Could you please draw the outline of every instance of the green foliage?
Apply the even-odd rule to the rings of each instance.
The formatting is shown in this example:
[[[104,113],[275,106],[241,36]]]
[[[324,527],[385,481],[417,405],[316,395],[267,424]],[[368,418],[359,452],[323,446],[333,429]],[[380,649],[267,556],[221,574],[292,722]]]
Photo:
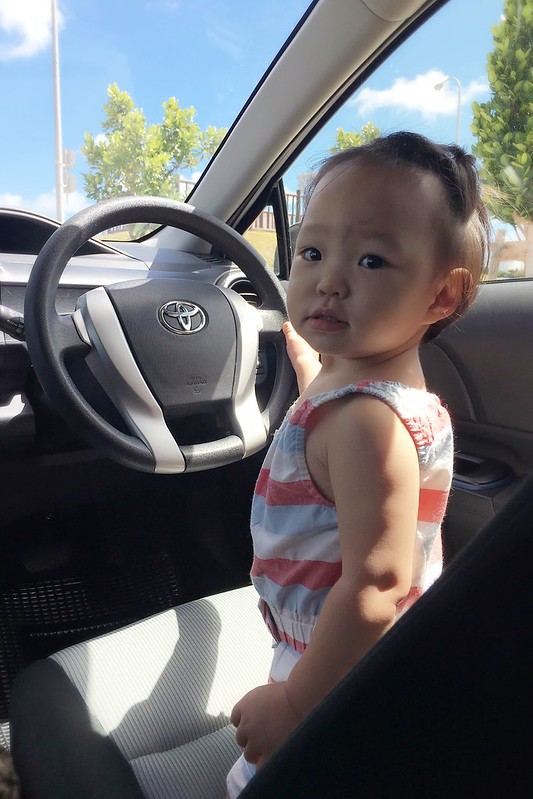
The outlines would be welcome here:
[[[341,128],[337,129],[335,144],[330,150],[332,154],[348,148],[359,146],[368,142],[376,138],[380,135],[380,129],[372,123],[370,121],[362,127],[360,132],[354,131],[345,131]]]
[[[489,208],[496,218],[515,224],[520,220],[533,220],[533,69],[532,65],[533,45],[533,5],[530,0],[505,0],[504,17],[493,29],[494,50],[488,55],[487,73],[491,91],[491,99],[484,103],[473,103],[473,119],[472,130],[477,139],[472,151],[481,161],[480,177],[488,188],[486,199]]]
[[[130,95],[113,84],[108,87],[108,101],[104,106],[106,117],[102,126],[103,136],[94,137],[89,133],[85,134],[82,150],[90,170],[83,175],[87,196],[96,201],[124,195],[155,195],[178,198],[180,171],[194,167],[202,160],[213,154],[227,130],[209,126],[203,133],[195,121],[196,112],[193,107],[182,109],[175,97],[163,103],[163,121],[159,124],[148,125],[142,109],[136,108]]]

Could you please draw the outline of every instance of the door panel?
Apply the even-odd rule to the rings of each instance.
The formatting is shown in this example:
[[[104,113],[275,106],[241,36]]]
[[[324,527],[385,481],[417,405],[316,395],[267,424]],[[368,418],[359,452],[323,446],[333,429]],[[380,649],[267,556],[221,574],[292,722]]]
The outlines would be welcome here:
[[[449,409],[454,424],[456,452],[455,476],[444,531],[446,558],[450,559],[472,538],[506,501],[533,469],[533,280],[513,280],[482,284],[474,305],[467,316],[446,330],[433,342],[422,348],[422,361],[429,388],[440,396]]]

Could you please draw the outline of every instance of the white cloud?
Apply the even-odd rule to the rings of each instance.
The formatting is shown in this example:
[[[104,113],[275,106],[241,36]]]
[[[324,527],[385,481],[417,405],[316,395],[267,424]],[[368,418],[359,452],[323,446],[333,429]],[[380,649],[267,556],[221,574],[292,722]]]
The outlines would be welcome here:
[[[75,191],[65,196],[64,209],[65,217],[69,217],[73,215],[84,208],[85,208],[94,203],[94,201],[89,199],[79,191]],[[55,199],[55,193],[54,195],[54,201]]]
[[[439,70],[433,69],[424,74],[418,75],[411,80],[401,77],[396,79],[390,88],[382,90],[376,90],[365,88],[354,97],[350,104],[357,108],[359,115],[364,116],[376,110],[384,108],[396,108],[411,111],[418,111],[427,119],[433,119],[438,116],[450,116],[455,114],[457,109],[458,89],[456,81],[449,80],[440,91],[435,90],[435,85],[444,81],[448,76]],[[469,105],[473,99],[488,91],[488,82],[476,80],[461,87],[461,106]]]
[[[17,195],[9,193],[0,194],[0,207],[7,207],[11,208],[16,207],[20,207],[21,197]]]
[[[27,58],[33,56],[44,49],[49,45],[51,37],[51,4],[45,0],[0,0],[0,60],[8,60],[18,58]],[[62,16],[58,8],[57,16],[59,27],[62,23]]]
[[[42,194],[32,199],[9,193],[0,194],[0,207],[7,207],[30,211],[55,219],[56,217],[56,207],[55,192],[51,191]],[[74,191],[66,196],[64,203],[64,211],[65,217],[69,217],[91,204],[91,201],[79,191]]]

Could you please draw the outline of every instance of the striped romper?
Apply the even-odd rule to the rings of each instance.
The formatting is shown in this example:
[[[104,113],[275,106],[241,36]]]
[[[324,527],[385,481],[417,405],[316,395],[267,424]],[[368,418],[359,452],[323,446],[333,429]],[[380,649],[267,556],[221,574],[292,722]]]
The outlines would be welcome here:
[[[317,395],[304,401],[297,410],[289,412],[276,434],[260,471],[253,500],[251,524],[254,552],[251,576],[259,595],[259,607],[275,643],[274,656],[270,674],[271,681],[285,681],[308,644],[326,596],[341,574],[341,558],[336,508],[333,503],[322,496],[312,482],[305,460],[305,436],[313,411],[324,403],[352,394],[370,395],[389,405],[402,421],[412,438],[417,450],[420,469],[420,487],[418,517],[411,589],[398,608],[397,618],[432,584],[442,571],[441,527],[451,483],[453,464],[453,437],[449,415],[435,395],[394,382],[364,381],[341,389]],[[230,774],[228,788],[233,799],[253,774],[253,768],[241,757]],[[232,783],[231,776],[240,765],[246,773]],[[357,502],[357,486],[354,484],[354,501]]]

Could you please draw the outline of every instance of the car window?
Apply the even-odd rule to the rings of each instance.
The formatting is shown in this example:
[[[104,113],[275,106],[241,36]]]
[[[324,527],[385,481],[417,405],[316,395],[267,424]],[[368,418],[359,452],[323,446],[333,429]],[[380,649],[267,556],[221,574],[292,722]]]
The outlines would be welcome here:
[[[309,0],[273,0],[258,4],[237,0],[201,0],[191,3],[163,0],[127,3],[121,0],[0,0],[0,76],[2,88],[2,122],[0,129],[0,206],[26,210],[62,221],[91,202],[127,194],[154,194],[184,199],[272,59],[308,6]],[[106,236],[118,241],[145,234],[145,228],[110,230]]]
[[[473,0],[466,4],[460,0],[452,0],[433,16],[370,77],[329,121],[284,176],[290,225],[297,222],[303,211],[305,186],[318,163],[335,149],[359,143],[378,134],[410,129],[444,143],[457,142],[476,156],[492,219],[492,241],[488,278],[501,280],[533,275],[533,128],[531,124],[533,36],[533,3],[514,0]],[[275,266],[272,254],[273,216],[267,207],[258,217],[246,235],[262,252],[270,266]]]

